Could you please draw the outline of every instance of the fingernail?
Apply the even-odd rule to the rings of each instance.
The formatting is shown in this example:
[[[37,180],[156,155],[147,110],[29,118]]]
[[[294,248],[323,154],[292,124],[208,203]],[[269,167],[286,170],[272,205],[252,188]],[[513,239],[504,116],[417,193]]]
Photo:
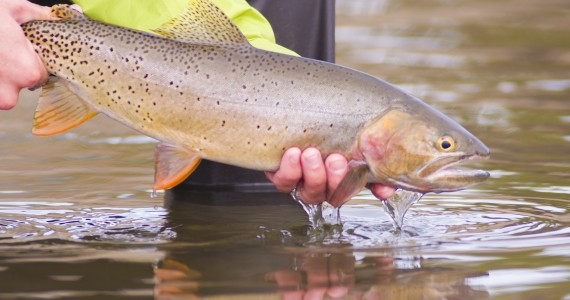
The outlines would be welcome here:
[[[347,161],[344,159],[336,159],[328,162],[328,166],[329,170],[335,173],[340,172],[345,170],[347,166]]]
[[[301,153],[299,149],[298,151],[290,151],[288,156],[288,160],[290,164],[295,165],[299,164],[300,158]]]
[[[307,166],[313,169],[315,169],[319,167],[322,162],[322,160],[320,156],[318,151],[313,151],[315,152],[309,152],[309,153],[305,155],[305,159]],[[306,150],[309,151],[311,150]]]

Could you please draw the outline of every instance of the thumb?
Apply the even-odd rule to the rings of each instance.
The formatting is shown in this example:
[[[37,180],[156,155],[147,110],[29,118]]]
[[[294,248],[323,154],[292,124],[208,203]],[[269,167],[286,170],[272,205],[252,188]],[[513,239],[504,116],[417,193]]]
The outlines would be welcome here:
[[[51,15],[51,7],[37,5],[27,1],[24,1],[17,9],[15,15],[15,20],[20,24],[35,20],[55,20],[56,18]]]
[[[0,110],[6,110],[10,109],[15,106],[18,101],[19,93],[19,91],[10,86],[7,86],[3,85],[0,81]]]

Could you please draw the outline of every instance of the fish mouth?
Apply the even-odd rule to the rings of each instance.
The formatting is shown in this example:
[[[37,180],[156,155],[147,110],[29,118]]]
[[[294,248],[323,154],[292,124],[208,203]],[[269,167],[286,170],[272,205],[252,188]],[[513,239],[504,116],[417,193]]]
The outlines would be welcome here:
[[[480,161],[489,159],[489,154],[473,154],[469,155],[460,153],[439,158],[431,162],[427,165],[417,171],[416,175],[419,180],[421,187],[416,187],[419,191],[440,192],[447,192],[461,190],[484,181],[490,176],[489,172],[482,170],[457,167],[457,165],[473,161]]]

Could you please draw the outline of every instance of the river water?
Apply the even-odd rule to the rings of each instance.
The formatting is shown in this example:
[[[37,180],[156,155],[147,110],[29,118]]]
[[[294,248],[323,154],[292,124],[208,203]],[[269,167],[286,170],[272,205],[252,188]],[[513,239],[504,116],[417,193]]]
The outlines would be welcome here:
[[[198,298],[231,299],[570,299],[570,60],[570,2],[562,0],[447,1],[338,0],[337,62],[382,77],[408,90],[465,125],[491,148],[493,159],[473,166],[486,169],[493,175],[486,183],[464,191],[436,195],[428,194],[407,213],[402,230],[396,230],[384,212],[381,203],[365,191],[341,209],[342,224],[312,228],[303,209],[293,201],[275,200],[268,194],[266,201],[248,201],[247,196],[227,204],[209,205],[185,201],[184,193],[161,193],[151,199],[154,142],[100,116],[70,132],[49,138],[33,137],[30,132],[37,93],[24,93],[17,109],[0,113],[0,299],[193,299]]]

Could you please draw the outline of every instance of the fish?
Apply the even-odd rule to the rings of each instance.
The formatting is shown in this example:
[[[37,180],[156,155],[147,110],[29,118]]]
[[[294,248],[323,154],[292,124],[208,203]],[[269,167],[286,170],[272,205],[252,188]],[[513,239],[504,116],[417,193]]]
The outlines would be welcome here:
[[[338,208],[372,182],[419,192],[446,192],[460,190],[481,182],[490,177],[487,171],[455,167],[458,163],[489,158],[490,152],[486,145],[455,121],[407,92],[377,77],[346,67],[322,61],[256,49],[225,14],[209,0],[190,0],[182,13],[150,33],[143,32],[94,21],[65,5],[53,6],[52,13],[58,20],[28,22],[22,25],[22,29],[52,77],[43,87],[34,116],[33,135],[49,136],[69,130],[101,113],[156,140],[154,190],[170,189],[185,180],[204,159],[260,171],[276,171],[286,149],[316,147],[325,156],[338,152],[349,160],[349,170],[336,191],[325,200]]]

